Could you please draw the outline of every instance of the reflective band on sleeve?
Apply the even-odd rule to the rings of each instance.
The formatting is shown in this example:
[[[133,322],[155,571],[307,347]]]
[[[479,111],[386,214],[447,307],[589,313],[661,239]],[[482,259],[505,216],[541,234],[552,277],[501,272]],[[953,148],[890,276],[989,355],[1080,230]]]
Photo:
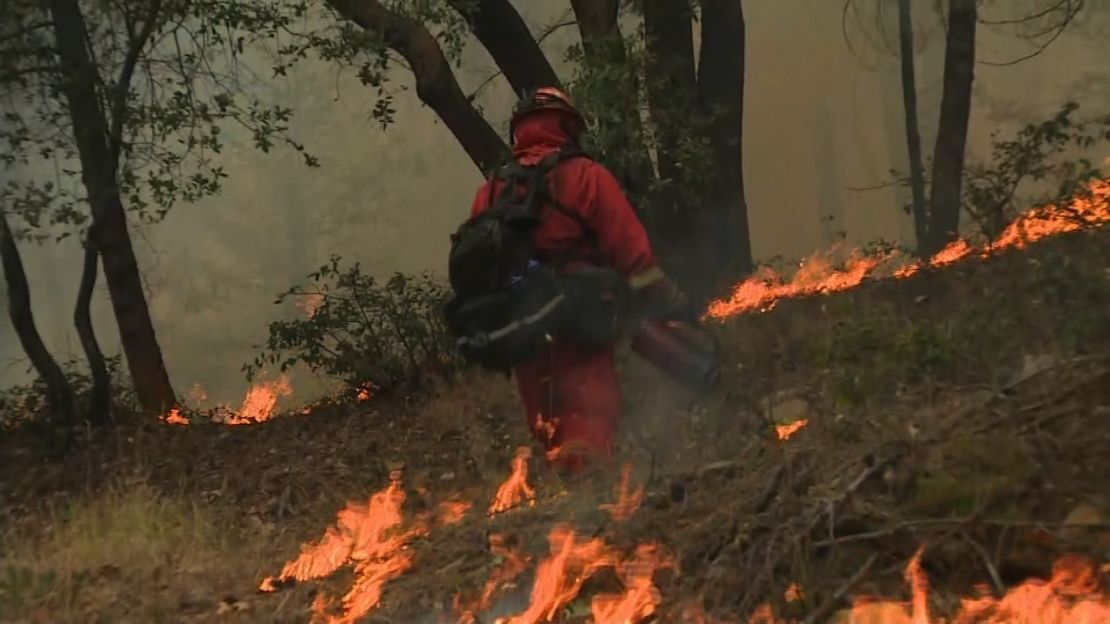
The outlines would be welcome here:
[[[665,274],[659,266],[654,266],[627,279],[627,283],[632,290],[640,290],[657,282],[665,278]]]

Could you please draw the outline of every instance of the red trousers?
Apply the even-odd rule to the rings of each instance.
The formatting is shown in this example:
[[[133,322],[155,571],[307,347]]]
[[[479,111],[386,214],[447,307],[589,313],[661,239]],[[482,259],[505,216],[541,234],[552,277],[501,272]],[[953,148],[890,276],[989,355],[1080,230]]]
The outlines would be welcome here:
[[[620,418],[621,400],[614,363],[614,349],[594,350],[567,344],[549,344],[536,357],[516,367],[515,372],[519,391],[525,407],[529,427],[533,434],[546,448],[548,458],[558,467],[575,470],[591,459],[611,457],[613,438]]]

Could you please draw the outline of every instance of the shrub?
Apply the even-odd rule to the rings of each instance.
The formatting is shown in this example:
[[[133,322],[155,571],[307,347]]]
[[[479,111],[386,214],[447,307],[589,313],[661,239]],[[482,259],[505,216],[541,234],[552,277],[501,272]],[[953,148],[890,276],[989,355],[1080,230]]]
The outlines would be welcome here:
[[[292,299],[304,313],[303,319],[273,321],[269,325],[269,337],[262,352],[244,368],[249,380],[263,368],[276,365],[283,371],[296,364],[303,364],[314,372],[341,380],[353,387],[371,386],[379,392],[410,391],[423,388],[433,380],[451,378],[463,366],[442,316],[442,306],[449,294],[448,287],[430,275],[396,274],[383,283],[363,273],[358,264],[345,268],[337,255],[309,277],[307,285],[294,287],[280,296],[275,303],[282,304]]]
[[[46,413],[46,388],[44,382],[37,375],[31,383],[11,386],[0,391],[0,430],[17,428],[29,423],[39,423],[46,422],[39,416]],[[132,385],[125,375],[120,354],[106,358],[106,363],[111,380],[111,394],[114,413],[119,414],[135,413],[137,407],[137,402]],[[92,380],[84,360],[77,358],[70,358],[60,364],[73,389],[79,414],[85,415],[92,386]]]

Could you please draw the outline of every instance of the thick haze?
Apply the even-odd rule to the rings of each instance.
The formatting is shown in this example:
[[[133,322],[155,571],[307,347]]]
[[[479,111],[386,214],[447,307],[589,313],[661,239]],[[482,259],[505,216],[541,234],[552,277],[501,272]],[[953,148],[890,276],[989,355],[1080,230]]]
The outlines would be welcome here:
[[[273,305],[274,297],[336,253],[381,277],[395,271],[443,271],[449,233],[466,214],[480,176],[459,145],[430,110],[421,106],[404,71],[395,76],[397,123],[383,132],[370,118],[374,92],[325,63],[308,63],[259,94],[296,107],[295,134],[322,161],[319,169],[305,168],[291,152],[260,153],[244,142],[225,151],[228,179],[223,194],[198,204],[177,206],[162,224],[132,230],[158,334],[174,384],[183,396],[194,383],[204,387],[211,402],[237,402],[247,386],[239,367],[254,356],[272,318],[298,312]],[[829,0],[746,2],[747,70],[745,113],[745,175],[755,258],[798,257],[830,243],[842,231],[853,244],[879,239],[910,241],[911,223],[898,207],[906,201],[900,188],[854,191],[888,182],[890,169],[906,169],[894,2],[881,30],[872,11],[877,2],[856,1],[867,12],[842,24],[842,3]],[[1081,103],[1080,114],[1110,109],[1110,46],[1094,34],[1107,24],[1105,17],[1087,15],[1042,54],[1015,66],[991,66],[981,61],[1004,61],[1024,56],[1033,48],[1010,31],[980,27],[969,148],[970,159],[988,158],[991,132],[1009,133],[1028,122],[1044,119],[1070,98]],[[60,360],[81,354],[70,321],[80,268],[79,244],[70,239],[60,244],[22,245],[39,329]],[[943,28],[933,8],[920,1],[918,79],[923,144],[928,158],[935,136],[943,61]],[[0,320],[0,387],[29,379],[28,367],[7,319]],[[496,128],[504,128],[513,96],[499,78],[478,99]],[[494,71],[482,48],[473,44],[457,77],[469,92]],[[563,16],[567,1],[516,1],[535,31]],[[105,289],[99,289],[94,314],[103,346],[112,354],[120,352]],[[578,32],[566,27],[544,42],[550,58],[558,62]],[[292,379],[302,398],[315,388],[303,372]],[[571,78],[570,68],[556,65],[564,78]],[[988,6],[984,15],[1006,17]]]

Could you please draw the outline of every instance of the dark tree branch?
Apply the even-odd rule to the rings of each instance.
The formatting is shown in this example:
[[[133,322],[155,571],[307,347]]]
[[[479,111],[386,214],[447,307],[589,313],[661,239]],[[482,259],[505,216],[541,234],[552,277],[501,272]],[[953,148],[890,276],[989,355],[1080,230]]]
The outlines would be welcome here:
[[[490,54],[515,91],[519,93],[529,88],[540,86],[560,86],[560,82],[554,70],[524,21],[508,0],[449,0],[449,4],[466,18],[474,35]]]
[[[549,37],[560,29],[578,24],[573,20],[561,20],[547,27],[536,39],[536,43],[540,45]],[[488,76],[468,95],[468,99],[473,100],[479,96],[493,81],[505,73],[499,68]]]
[[[498,166],[507,153],[507,147],[490,125],[473,106],[459,86],[447,60],[436,40],[421,22],[387,10],[378,0],[328,0],[329,4],[342,16],[363,28],[379,35],[387,46],[400,54],[408,62],[416,81],[416,91],[421,100],[435,111],[448,127],[479,169],[486,174]]]
[[[1022,36],[1032,41],[1048,35],[1047,39],[1040,43],[1031,51],[1015,59],[1004,61],[994,61],[982,60],[977,62],[990,66],[1008,66],[1018,64],[1035,57],[1042,53],[1061,36],[1068,26],[1085,6],[1085,0],[1059,0],[1039,11],[1011,19],[991,20],[979,18],[978,23],[990,26],[1010,26],[1027,24],[1050,16],[1056,13],[1061,13],[1059,20],[1034,33]]]
[[[131,82],[136,65],[144,48],[149,40],[160,17],[162,0],[151,0],[146,20],[138,33],[133,35],[129,42],[128,49],[116,84],[111,95],[111,108],[109,112],[110,129],[109,134],[109,146],[114,163],[118,163],[120,152],[122,148],[122,135],[126,120],[126,104],[128,95],[131,90]]]
[[[39,65],[24,67],[0,73],[0,84],[5,84],[16,81],[24,77],[35,74],[41,74],[57,72],[60,68],[58,65],[50,64],[48,65]]]
[[[1021,24],[1045,17],[1057,11],[1062,8],[1066,8],[1068,12],[1073,14],[1078,12],[1084,4],[1084,0],[1080,0],[1073,2],[1073,0],[1059,0],[1054,4],[1049,6],[1044,9],[1018,18],[997,20],[991,20],[979,17],[978,22],[982,24],[995,26],[1000,25],[1012,25]]]

